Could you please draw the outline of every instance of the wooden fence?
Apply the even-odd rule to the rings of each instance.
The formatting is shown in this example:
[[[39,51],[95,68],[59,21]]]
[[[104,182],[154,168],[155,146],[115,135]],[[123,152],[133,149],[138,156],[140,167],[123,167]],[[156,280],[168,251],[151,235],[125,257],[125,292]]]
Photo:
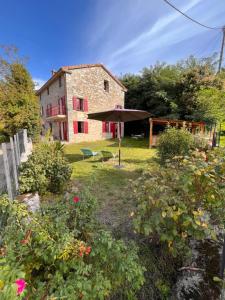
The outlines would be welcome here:
[[[32,141],[28,139],[27,134],[27,130],[25,129],[20,131],[12,137],[10,137],[10,143],[4,143],[0,144],[0,194],[7,193],[9,198],[12,199],[18,194],[19,187],[18,178],[18,172],[20,163],[27,160],[28,155],[31,153],[32,147]]]

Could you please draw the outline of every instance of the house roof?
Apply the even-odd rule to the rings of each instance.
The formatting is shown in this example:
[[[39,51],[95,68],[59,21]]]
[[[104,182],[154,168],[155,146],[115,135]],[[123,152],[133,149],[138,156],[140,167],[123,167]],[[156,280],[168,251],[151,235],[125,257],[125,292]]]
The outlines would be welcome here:
[[[99,67],[103,68],[122,88],[126,93],[127,89],[112,73],[102,64],[82,64],[80,65],[68,66],[64,66],[60,68],[57,72],[55,72],[49,80],[36,92],[37,95],[41,95],[39,94],[45,89],[61,75],[64,73],[71,73],[71,70],[78,69],[86,68]]]

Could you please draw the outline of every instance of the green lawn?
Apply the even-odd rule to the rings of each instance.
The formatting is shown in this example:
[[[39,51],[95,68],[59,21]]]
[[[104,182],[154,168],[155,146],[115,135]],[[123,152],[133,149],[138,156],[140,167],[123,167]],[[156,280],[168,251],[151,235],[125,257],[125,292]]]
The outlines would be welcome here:
[[[225,147],[225,136],[221,136],[220,140],[221,138],[220,142],[220,146]]]
[[[112,159],[106,162],[101,162],[100,157],[89,158],[84,160],[80,148],[89,148],[94,151],[108,150],[114,153],[118,153],[118,140],[109,140],[94,142],[89,142],[66,145],[65,150],[66,156],[70,162],[73,168],[72,178],[74,191],[79,190],[86,186],[92,191],[98,200],[100,206],[99,213],[99,217],[103,223],[112,227],[117,227],[123,221],[128,219],[133,207],[133,203],[129,191],[132,185],[132,180],[137,178],[143,169],[155,163],[154,159],[156,151],[148,148],[148,140],[137,140],[126,138],[122,142],[122,149],[121,154],[123,169],[114,168],[117,163],[118,165],[118,159],[114,162]]]

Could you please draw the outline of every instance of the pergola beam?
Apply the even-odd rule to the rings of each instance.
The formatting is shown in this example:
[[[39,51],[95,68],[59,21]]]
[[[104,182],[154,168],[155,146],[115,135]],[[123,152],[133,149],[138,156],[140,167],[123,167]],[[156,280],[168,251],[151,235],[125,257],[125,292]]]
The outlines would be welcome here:
[[[203,122],[196,122],[180,120],[171,120],[165,119],[149,118],[150,133],[149,134],[149,148],[152,148],[153,144],[153,128],[154,124],[162,125],[166,126],[167,125],[173,125],[177,127],[178,129],[180,124],[182,127],[189,127],[189,128],[194,135],[196,131],[197,126],[198,127],[201,133],[204,134],[205,128],[205,123]]]

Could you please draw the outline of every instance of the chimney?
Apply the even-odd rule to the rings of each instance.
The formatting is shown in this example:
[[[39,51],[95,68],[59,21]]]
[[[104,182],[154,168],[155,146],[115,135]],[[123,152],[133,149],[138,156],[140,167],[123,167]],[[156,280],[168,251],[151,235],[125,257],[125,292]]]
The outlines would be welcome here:
[[[52,76],[57,72],[53,69],[52,71],[51,69],[51,72]]]

